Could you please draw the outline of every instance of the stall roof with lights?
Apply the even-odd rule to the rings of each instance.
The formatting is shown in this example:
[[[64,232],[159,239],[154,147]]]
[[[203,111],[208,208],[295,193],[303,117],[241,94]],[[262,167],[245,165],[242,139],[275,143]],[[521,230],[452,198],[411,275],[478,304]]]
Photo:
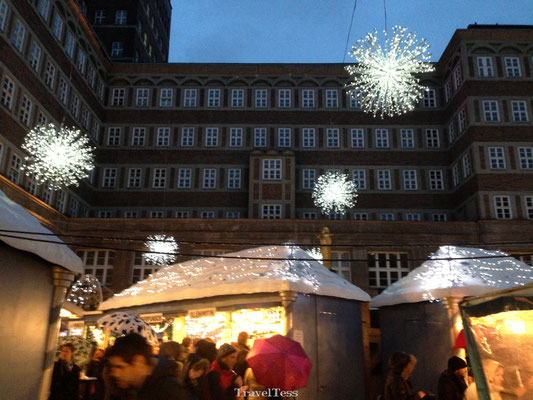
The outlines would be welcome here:
[[[71,250],[66,246],[64,242],[47,229],[40,224],[37,218],[32,215],[21,206],[12,201],[0,190],[0,235],[4,234],[9,236],[0,236],[0,240],[12,247],[29,252],[33,253],[55,265],[61,266],[75,273],[83,273],[83,264],[81,259]],[[22,232],[33,232],[29,234]],[[46,239],[46,243],[41,241]]]
[[[329,270],[297,246],[270,246],[250,249],[223,255],[229,258],[213,257],[192,260],[162,268],[147,279],[136,284],[102,303],[99,309],[104,310],[166,302],[226,295],[261,293],[289,291],[363,301],[371,301],[368,294]]]
[[[370,307],[377,307],[390,306],[399,304],[438,300],[447,297],[457,297],[476,296],[533,282],[533,267],[521,262],[501,251],[449,246],[442,246],[432,255],[432,259],[425,262],[406,276],[393,284],[372,300]]]

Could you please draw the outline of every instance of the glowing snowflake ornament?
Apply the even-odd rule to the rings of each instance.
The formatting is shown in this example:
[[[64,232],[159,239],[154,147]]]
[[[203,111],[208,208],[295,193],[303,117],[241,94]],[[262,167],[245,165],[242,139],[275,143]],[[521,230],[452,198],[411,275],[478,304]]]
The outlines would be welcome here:
[[[90,172],[94,167],[94,160],[93,149],[89,144],[89,138],[74,128],[56,127],[53,123],[46,126],[38,126],[34,128],[26,135],[22,148],[28,152],[24,169],[40,184],[48,182],[50,189],[56,190],[73,185],[77,186],[80,180],[88,177]]]
[[[315,184],[312,195],[315,205],[320,208],[324,214],[336,213],[345,214],[346,208],[350,208],[354,206],[358,195],[355,184],[349,179],[348,175],[334,171],[330,171],[325,174],[320,176]]]
[[[365,39],[358,40],[349,54],[356,58],[359,63],[345,67],[352,77],[353,81],[345,86],[347,90],[353,98],[360,100],[363,111],[376,115],[380,114],[382,119],[384,115],[391,116],[403,114],[414,109],[416,105],[422,98],[426,88],[419,84],[419,79],[414,75],[434,71],[434,67],[428,62],[432,54],[428,53],[429,46],[424,39],[417,42],[415,33],[406,33],[407,27],[395,26],[391,37],[384,31],[385,40],[383,46],[380,43],[377,30],[367,34]]]
[[[176,259],[176,254],[179,248],[178,244],[172,235],[168,237],[165,235],[152,235],[147,238],[147,242],[145,244],[149,252],[144,253],[143,256],[148,263],[162,266],[172,264]]]

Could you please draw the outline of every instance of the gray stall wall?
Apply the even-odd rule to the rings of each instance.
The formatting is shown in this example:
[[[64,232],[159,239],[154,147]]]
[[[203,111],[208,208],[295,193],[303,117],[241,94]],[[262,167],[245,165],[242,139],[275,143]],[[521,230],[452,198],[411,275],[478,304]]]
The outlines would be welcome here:
[[[422,302],[418,303],[404,304],[379,308],[380,320],[383,368],[385,377],[388,371],[388,359],[393,352],[401,351],[412,354],[418,359],[418,363],[411,377],[411,381],[415,390],[429,391],[436,394],[439,375],[446,369],[448,358],[453,355],[448,314],[442,302]]]
[[[0,399],[19,400],[37,399],[43,368],[45,352],[45,344],[53,291],[51,265],[35,255],[15,249],[0,242],[0,342],[1,346],[0,357]]]
[[[360,302],[336,298],[299,294],[296,300],[290,307],[292,322],[292,328],[289,332],[290,337],[299,337],[303,342],[303,347],[313,364],[307,387],[299,390],[298,400],[361,400],[365,398],[365,385],[363,355],[363,345]]]

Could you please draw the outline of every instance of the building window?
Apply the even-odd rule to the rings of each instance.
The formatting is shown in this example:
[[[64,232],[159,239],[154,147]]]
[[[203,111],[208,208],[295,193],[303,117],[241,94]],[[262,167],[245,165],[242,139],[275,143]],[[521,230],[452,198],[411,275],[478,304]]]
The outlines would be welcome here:
[[[382,221],[394,221],[394,213],[380,213],[379,216],[379,220]]]
[[[448,138],[449,144],[453,143],[455,140],[455,130],[453,120],[449,123],[448,128]]]
[[[86,66],[86,62],[87,58],[85,53],[83,51],[79,50],[78,49],[77,60],[77,68],[79,72],[83,75],[85,72]]]
[[[102,187],[105,188],[113,188],[116,186],[117,170],[116,168],[104,168],[103,172],[103,176]]]
[[[390,170],[377,170],[378,189],[381,190],[391,190],[391,177]]]
[[[430,190],[444,190],[444,186],[443,171],[441,170],[430,170],[429,173],[429,182]]]
[[[63,20],[56,14],[55,13],[53,18],[52,25],[52,31],[55,37],[59,40],[61,40],[63,28]]]
[[[125,25],[127,22],[127,10],[117,10],[115,14],[115,24],[120,25]]]
[[[99,141],[100,127],[100,123],[96,120],[94,120],[92,128],[92,135],[93,139],[97,142]]]
[[[231,92],[231,107],[243,107],[244,105],[244,90],[242,89],[232,89]]]
[[[440,147],[439,130],[437,129],[426,129],[425,132],[426,147],[429,148],[436,148]]]
[[[258,108],[266,108],[268,103],[268,93],[266,89],[256,89],[255,92],[255,107]]]
[[[346,251],[331,251],[331,270],[349,282],[351,282],[351,273],[350,256],[350,252]]]
[[[361,92],[357,90],[351,90],[349,94],[349,107],[353,109],[360,109],[361,107]]]
[[[136,92],[136,105],[140,107],[147,107],[149,102],[149,89],[145,88],[138,88]]]
[[[412,129],[402,129],[400,130],[401,146],[403,148],[414,148],[414,133]]]
[[[37,72],[39,71],[39,68],[42,51],[40,47],[38,46],[36,42],[32,42],[30,50],[29,58],[29,62],[32,69]]]
[[[145,144],[146,132],[146,128],[135,127],[133,128],[132,137],[132,143],[131,141],[132,146],[144,146]]]
[[[411,222],[417,222],[421,221],[421,217],[420,213],[406,213],[405,216],[405,220]]]
[[[447,214],[443,213],[436,213],[432,214],[432,221],[437,222],[446,222],[447,220]]]
[[[229,147],[242,147],[243,145],[243,129],[241,128],[230,128],[230,138]]]
[[[291,147],[291,129],[289,128],[278,128],[278,147]]]
[[[206,128],[205,142],[205,146],[208,147],[217,147],[218,145],[218,132],[219,134],[218,128]]]
[[[221,94],[221,90],[219,89],[209,89],[208,91],[207,102],[207,106],[210,107],[220,107]]]
[[[489,161],[491,170],[492,169],[505,169],[506,167],[504,151],[504,147],[488,147]]]
[[[424,91],[423,100],[423,107],[428,108],[435,108],[436,106],[436,97],[435,90],[433,89],[427,89]]]
[[[278,107],[281,108],[290,108],[291,106],[291,90],[289,89],[279,89],[278,92]]]
[[[461,133],[465,130],[466,126],[466,114],[464,109],[463,109],[459,111],[458,116],[458,128],[460,133]]]
[[[377,253],[369,253],[368,256],[369,286],[373,288],[384,289],[405,276],[409,273],[408,261],[408,257],[407,253],[396,252],[398,253],[375,252]]]
[[[194,145],[194,140],[195,128],[188,127],[190,128],[182,128],[181,145],[183,147],[193,147]]]
[[[354,148],[364,148],[364,130],[362,129],[352,129],[350,130],[351,136],[351,147]]]
[[[521,75],[520,65],[519,58],[517,57],[505,57],[505,68],[507,77],[520,77]]]
[[[365,190],[366,188],[366,171],[361,169],[355,169],[353,170],[352,171],[352,180],[358,191],[359,190]]]
[[[100,9],[95,11],[95,16],[94,21],[95,25],[103,24],[103,23],[105,19],[105,10]]]
[[[15,89],[15,86],[13,81],[6,76],[4,76],[4,78],[2,86],[2,92],[0,100],[2,105],[6,107],[7,109],[11,109],[12,107]]]
[[[75,94],[72,95],[71,111],[74,117],[78,119],[80,107],[80,101],[79,97]]]
[[[456,164],[452,167],[452,179],[454,187],[458,186],[460,182],[459,166],[460,165]]]
[[[498,122],[499,120],[499,116],[498,105],[497,101],[483,101],[483,106],[484,120],[487,122]]]
[[[9,180],[16,184],[19,184],[20,182],[22,163],[22,158],[21,158],[14,154],[12,154],[9,171],[8,176]]]
[[[519,147],[518,150],[520,166],[521,169],[533,169],[533,147]]]
[[[19,115],[19,119],[24,125],[29,126],[30,124],[32,109],[32,105],[33,107],[32,101],[25,95],[23,95],[22,98],[20,106]]]
[[[47,86],[52,89],[54,88],[55,78],[56,69],[55,67],[50,60],[47,60],[44,76],[44,81]]]
[[[160,267],[158,266],[147,263],[142,253],[135,252],[134,264],[132,271],[132,277],[131,281],[133,285],[134,284],[140,281],[144,280],[159,270]]]
[[[494,76],[493,71],[492,62],[492,58],[490,57],[477,57],[477,59],[478,73],[479,77],[488,77],[492,78]]]
[[[124,212],[124,217],[127,218],[138,218],[138,213],[137,211],[133,211],[129,210]]]
[[[39,13],[45,21],[48,19],[49,12],[50,6],[50,0],[39,0],[38,5],[38,9]],[[1,9],[1,4],[5,2],[2,2],[4,1],[0,2],[0,7]]]
[[[200,214],[200,218],[205,219],[214,219],[215,217],[215,212],[213,211],[201,211]]]
[[[240,189],[241,187],[241,169],[228,169],[228,175],[227,188],[230,189]]]
[[[353,220],[362,221],[367,221],[368,219],[368,213],[364,213],[356,212],[358,213],[353,213]]]
[[[462,66],[458,65],[453,72],[453,80],[454,90],[456,90],[461,86],[462,82],[462,72],[461,67]]]
[[[315,184],[316,178],[316,170],[314,169],[302,169],[302,188],[305,189],[313,189]]]
[[[471,157],[469,153],[468,153],[464,155],[462,159],[463,175],[464,178],[468,177],[472,172],[472,168]]]
[[[313,90],[302,90],[302,102],[301,104],[302,108],[314,108],[315,106],[315,91]]]
[[[281,205],[277,204],[263,204],[261,210],[261,218],[264,219],[281,219],[282,215],[281,210]]]
[[[216,188],[216,169],[204,169],[203,172],[203,183],[202,187],[205,189],[212,189]]]
[[[238,211],[228,211],[225,213],[225,217],[228,219],[236,219],[240,218],[240,212]]]
[[[112,90],[112,106],[123,106],[125,103],[125,92],[126,92],[124,88],[116,88]]]
[[[60,78],[59,80],[59,84],[58,97],[61,103],[65,105],[67,104],[68,100],[68,96],[69,86],[67,82],[64,78]]]
[[[316,146],[315,129],[313,128],[304,128],[302,131],[302,147],[309,148],[314,147]]]
[[[451,98],[452,92],[452,88],[450,79],[448,79],[445,84],[444,88],[445,96],[445,101],[448,102]]]
[[[115,42],[112,42],[111,53],[111,57],[122,57],[124,52],[124,42],[117,41],[113,41]]]
[[[141,188],[142,169],[138,168],[131,168],[129,169],[128,170],[128,182],[127,187],[130,188]]]
[[[180,188],[189,188],[191,187],[191,183],[192,171],[190,168],[180,168],[178,171],[178,178],[177,187]]]
[[[510,197],[508,196],[494,196],[493,200],[494,204],[495,218],[498,219],[512,219],[512,214],[511,210]]]
[[[184,92],[184,107],[196,107],[197,105],[197,89],[185,89]]]
[[[170,144],[170,127],[163,127],[157,129],[156,146],[161,147],[168,147]]]
[[[96,72],[92,64],[89,64],[88,68],[87,77],[87,81],[90,87],[94,89],[95,85]]]
[[[303,212],[302,215],[302,219],[307,220],[316,220],[317,218],[317,213],[315,212]]]
[[[116,127],[112,127],[108,129],[107,145],[110,146],[119,146],[121,143],[121,128]]]
[[[326,146],[329,148],[336,148],[340,147],[340,138],[339,129],[334,128],[336,129],[326,129]]]
[[[389,134],[387,129],[376,129],[375,132],[376,148],[389,148]]]
[[[35,175],[33,174],[26,174],[25,189],[31,194],[35,196],[37,195],[38,185],[36,181],[35,180]]]
[[[533,196],[526,196],[524,197],[525,209],[525,215],[527,219],[533,219]]]
[[[281,159],[264,159],[262,165],[263,163],[263,175],[262,173],[263,180],[281,180]]]
[[[160,89],[160,107],[171,107],[173,104],[173,89],[167,88],[163,89]]]
[[[512,101],[511,104],[513,119],[514,122],[527,122],[528,120],[527,110],[525,101]]]
[[[415,170],[404,170],[403,173],[403,182],[404,190],[418,190],[417,175],[417,171]]]
[[[153,189],[154,188],[166,188],[167,170],[166,168],[154,168],[152,184]]]
[[[37,125],[41,126],[45,126],[47,123],[48,119],[45,114],[41,111],[39,111],[37,119]],[[1,154],[1,150],[0,152]]]
[[[85,250],[83,251],[78,251],[77,254],[82,260],[84,265],[84,273],[92,275],[102,284],[107,285],[111,285],[113,276],[113,267],[115,254],[113,251],[101,250]]]
[[[6,1],[4,0],[0,0],[0,31],[3,31],[5,27],[5,25],[7,18],[8,7]]]
[[[328,219],[331,220],[341,220],[345,219],[345,216],[341,213],[337,213],[333,212],[328,214]]]
[[[338,101],[339,93],[338,95],[338,90],[334,89],[330,89],[326,90],[326,108],[338,108],[339,104]]]
[[[189,211],[176,211],[175,213],[175,217],[180,219],[184,219],[189,218]]]
[[[90,119],[91,117],[88,109],[84,108],[82,112],[81,123],[82,127],[86,130],[88,130],[90,123]]]
[[[267,129],[265,128],[255,128],[254,131],[254,147],[266,147],[267,143]]]
[[[160,219],[165,217],[164,212],[165,211],[157,210],[152,210],[151,212],[150,210],[149,218],[158,218]]]

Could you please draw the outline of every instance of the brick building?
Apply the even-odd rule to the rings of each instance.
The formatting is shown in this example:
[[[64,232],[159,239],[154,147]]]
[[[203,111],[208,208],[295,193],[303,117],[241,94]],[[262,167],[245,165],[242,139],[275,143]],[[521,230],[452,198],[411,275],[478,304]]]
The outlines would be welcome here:
[[[371,293],[378,292],[422,262],[440,244],[455,244],[504,249],[528,261],[533,250],[533,186],[533,124],[533,26],[474,26],[456,31],[432,73],[420,77],[429,90],[415,111],[399,117],[381,119],[362,112],[357,101],[349,98],[343,89],[348,77],[341,64],[146,64],[113,62],[137,60],[126,45],[123,58],[115,58],[107,42],[113,21],[94,25],[99,2],[85,9],[74,0],[0,1],[0,188],[33,212],[81,253],[87,268],[115,292],[150,274],[154,267],[146,264],[141,254],[146,236],[155,233],[173,234],[179,241],[183,259],[272,243],[296,243],[306,247],[318,246],[321,227],[328,226],[333,235],[332,268]],[[54,192],[23,174],[21,142],[30,127],[50,121],[77,125],[91,137],[97,150],[95,171],[80,187]],[[321,215],[310,198],[315,179],[329,169],[349,173],[359,189],[358,205],[346,215]],[[148,2],[135,1],[127,11],[127,26],[157,12],[143,9]],[[167,60],[168,39],[160,55],[152,61]],[[157,16],[170,9],[168,2],[161,2]],[[116,6],[105,18],[118,18]],[[141,23],[148,32],[152,22]]]

